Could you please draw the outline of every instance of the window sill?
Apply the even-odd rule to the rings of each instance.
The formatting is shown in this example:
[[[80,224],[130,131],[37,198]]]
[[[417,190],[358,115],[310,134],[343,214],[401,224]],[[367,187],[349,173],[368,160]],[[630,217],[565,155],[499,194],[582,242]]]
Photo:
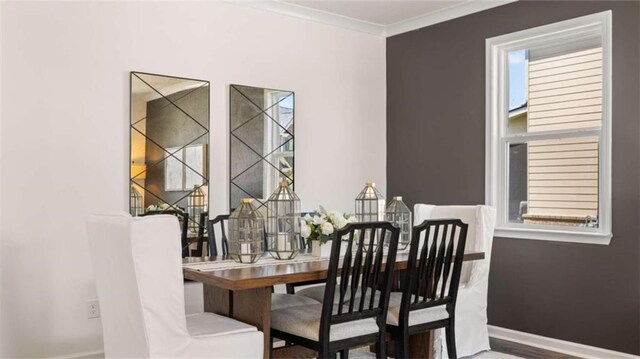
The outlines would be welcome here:
[[[522,228],[499,227],[495,229],[494,237],[539,240],[561,242],[578,243],[602,245],[609,245],[613,234],[609,234],[594,232],[575,231],[552,229]]]

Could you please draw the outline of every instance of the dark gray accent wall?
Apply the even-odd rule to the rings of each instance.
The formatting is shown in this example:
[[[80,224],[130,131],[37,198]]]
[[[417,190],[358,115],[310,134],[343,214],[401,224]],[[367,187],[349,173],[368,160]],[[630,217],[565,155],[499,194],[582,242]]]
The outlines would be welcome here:
[[[488,311],[491,325],[633,354],[640,354],[640,299],[639,172],[640,32],[639,27],[640,3],[635,1],[520,1],[389,38],[387,42],[387,162],[388,196],[403,195],[410,206],[416,203],[449,204],[484,204],[485,178],[485,39],[495,36],[611,9],[613,13],[613,181],[613,238],[610,246],[495,238],[491,266]]]

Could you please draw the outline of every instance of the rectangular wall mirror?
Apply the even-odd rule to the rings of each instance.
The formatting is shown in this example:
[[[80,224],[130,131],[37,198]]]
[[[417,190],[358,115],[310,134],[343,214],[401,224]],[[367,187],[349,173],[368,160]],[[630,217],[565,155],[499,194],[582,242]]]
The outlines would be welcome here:
[[[230,85],[230,209],[237,208],[241,198],[254,198],[256,207],[262,209],[266,208],[266,200],[276,188],[280,181],[286,180],[294,187],[294,132],[295,106],[294,95],[293,91],[278,90],[238,85]]]
[[[208,81],[136,72],[131,72],[130,77],[131,82],[130,95],[131,106],[130,119],[130,213],[134,216],[162,213],[170,213],[177,214],[183,223],[183,236],[189,234],[196,235],[201,227],[200,220],[202,213],[206,213],[208,206],[208,185],[209,161],[208,154],[209,128],[209,101],[210,87]]]

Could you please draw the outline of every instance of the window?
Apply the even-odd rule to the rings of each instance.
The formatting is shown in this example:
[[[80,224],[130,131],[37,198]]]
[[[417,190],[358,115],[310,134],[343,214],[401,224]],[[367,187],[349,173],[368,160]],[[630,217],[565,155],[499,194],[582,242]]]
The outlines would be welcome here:
[[[206,179],[204,176],[205,167],[206,149],[206,144],[199,144],[183,147],[166,148],[165,152],[166,159],[165,170],[165,191],[190,191],[196,186],[200,186],[204,184]]]
[[[608,244],[611,238],[611,190],[610,186],[611,106],[611,11],[600,13],[488,39],[487,44],[487,119],[486,203],[496,207],[498,212],[496,236],[603,244]]]

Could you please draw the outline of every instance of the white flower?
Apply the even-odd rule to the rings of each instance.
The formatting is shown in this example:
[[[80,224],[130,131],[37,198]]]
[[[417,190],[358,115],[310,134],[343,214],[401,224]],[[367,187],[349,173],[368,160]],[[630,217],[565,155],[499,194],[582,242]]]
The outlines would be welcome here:
[[[343,216],[338,216],[334,221],[335,227],[339,229],[343,228],[345,226],[349,223]]]
[[[332,224],[328,222],[324,222],[321,227],[321,231],[323,235],[329,235],[333,233],[334,232],[334,228]]]
[[[356,223],[357,221],[357,219],[355,215],[351,215],[351,217],[350,215],[348,219],[347,217],[347,222],[350,223]]]
[[[312,217],[307,213],[303,218],[305,222],[310,222],[308,221],[312,220]]]
[[[305,223],[304,222],[301,226],[300,230],[301,232],[301,236],[306,239],[307,238],[311,235],[311,228]]]
[[[315,225],[323,225],[326,221],[326,219],[321,216],[317,216],[317,215],[313,217],[313,222],[311,222]]]

